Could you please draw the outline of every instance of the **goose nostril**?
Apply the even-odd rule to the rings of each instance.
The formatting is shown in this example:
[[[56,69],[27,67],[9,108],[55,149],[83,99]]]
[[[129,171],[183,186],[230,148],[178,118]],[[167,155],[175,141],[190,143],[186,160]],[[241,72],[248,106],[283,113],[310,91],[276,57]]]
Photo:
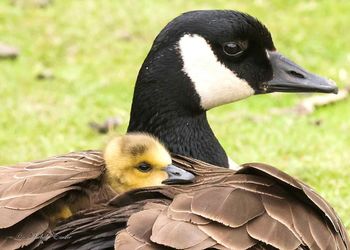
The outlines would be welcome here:
[[[288,74],[294,77],[302,79],[305,79],[305,76],[304,75],[293,70],[289,70],[291,71],[287,71]]]

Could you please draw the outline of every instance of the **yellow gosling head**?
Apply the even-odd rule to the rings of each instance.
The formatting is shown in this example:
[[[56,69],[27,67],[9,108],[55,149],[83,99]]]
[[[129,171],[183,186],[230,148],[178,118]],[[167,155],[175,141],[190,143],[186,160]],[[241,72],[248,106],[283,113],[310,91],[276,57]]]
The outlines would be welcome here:
[[[116,137],[109,142],[106,147],[104,153],[104,157],[106,164],[106,179],[108,183],[115,191],[119,193],[127,191],[131,189],[144,187],[161,185],[162,183],[171,184],[190,182],[194,177],[192,174],[182,169],[172,165],[172,160],[170,154],[162,144],[153,136],[143,133],[130,133],[123,136]]]

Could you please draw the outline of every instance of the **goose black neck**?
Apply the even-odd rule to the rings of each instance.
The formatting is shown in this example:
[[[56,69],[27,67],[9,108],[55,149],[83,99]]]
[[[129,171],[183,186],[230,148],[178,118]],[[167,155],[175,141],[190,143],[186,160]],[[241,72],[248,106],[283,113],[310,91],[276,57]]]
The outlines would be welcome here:
[[[219,166],[228,167],[228,161],[226,153],[215,136],[209,125],[206,114],[199,104],[200,100],[189,78],[184,74],[180,73],[182,66],[180,61],[172,60],[168,62],[165,56],[157,59],[157,63],[152,64],[152,59],[149,54],[140,70],[138,78],[135,87],[134,94],[129,123],[128,132],[146,132],[154,135],[173,153],[179,154],[195,158]]]
[[[131,120],[128,128],[128,132],[133,132],[140,131],[152,134],[161,140],[169,150],[170,152],[192,157],[206,162],[220,166],[228,167],[228,160],[226,154],[214,134],[208,123],[205,112],[194,116],[190,116],[183,114],[179,111],[159,110],[149,115],[149,109],[143,110],[139,110],[133,109],[131,113]]]

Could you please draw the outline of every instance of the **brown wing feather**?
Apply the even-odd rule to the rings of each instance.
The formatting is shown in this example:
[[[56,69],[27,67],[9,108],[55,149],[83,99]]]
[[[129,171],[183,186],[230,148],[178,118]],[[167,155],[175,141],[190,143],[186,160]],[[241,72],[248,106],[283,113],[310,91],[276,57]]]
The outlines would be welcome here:
[[[2,218],[7,218],[6,220],[2,220],[1,224],[1,228],[8,228],[18,223],[40,209],[54,202],[60,198],[63,197],[66,192],[79,189],[79,187],[69,187],[60,189],[50,192],[42,193],[42,195],[46,197],[41,197],[38,199],[34,199],[37,197],[33,197],[33,200],[28,199],[28,195],[26,198],[22,198],[23,204],[21,202],[21,198],[20,196],[15,199],[7,200],[2,203],[4,203],[0,209],[0,214]],[[28,204],[27,200],[28,201],[33,201]]]
[[[172,202],[167,210],[167,216],[175,220],[181,221],[185,221],[190,222],[197,225],[204,225],[209,223],[210,222],[206,219],[198,215],[194,214],[191,210],[191,205],[193,197],[188,194],[180,194],[176,196],[175,195],[173,202]]]
[[[0,249],[16,249],[21,248],[29,244],[39,236],[45,232],[49,229],[49,224],[47,220],[40,215],[29,217],[9,229],[1,230],[0,237]]]
[[[144,242],[148,242],[151,236],[152,232],[152,226],[155,222],[158,216],[164,208],[166,206],[162,206],[162,209],[158,208],[155,208],[142,211],[132,215],[129,219],[128,222],[127,232],[131,235],[132,235],[139,241]]]
[[[212,222],[207,225],[199,226],[200,229],[221,245],[226,247],[230,249],[247,249],[257,244],[257,241],[249,236],[245,227],[243,226],[236,228],[229,227],[217,222]]]
[[[273,167],[261,164],[248,164],[249,169],[245,169],[229,176],[222,177],[223,183],[217,183],[217,178],[200,176],[202,189],[197,184],[187,188],[181,192],[189,192],[186,197],[178,200],[176,195],[166,214],[174,220],[177,220],[195,225],[189,218],[188,201],[192,199],[191,206],[191,213],[211,221],[219,222],[222,227],[226,227],[226,233],[233,232],[235,228],[242,226],[251,238],[260,241],[255,247],[268,245],[284,249],[295,249],[301,247],[320,247],[324,249],[342,249],[348,244],[347,235],[342,235],[345,229],[330,206],[308,186]],[[200,226],[211,238],[217,240],[218,244],[233,248],[242,249],[238,246],[229,245],[230,240],[239,235],[237,230],[236,234],[233,233],[225,239],[223,229],[220,234],[218,229],[210,228],[209,224]],[[299,205],[308,216],[297,216],[294,210]],[[304,228],[299,227],[306,219],[308,226]],[[198,173],[205,173],[204,169]],[[168,221],[169,225],[175,223]],[[195,164],[195,168],[200,167]],[[295,190],[300,190],[296,194]],[[181,194],[177,196],[185,196]]]
[[[79,184],[87,180],[98,178],[103,172],[104,162],[100,152],[96,151],[83,151],[54,157],[44,160],[35,162],[23,163],[13,166],[6,166],[0,167],[0,217],[5,219],[0,219],[0,241],[1,249],[12,249],[11,245],[18,247],[29,244],[37,239],[34,237],[43,233],[43,229],[47,230],[49,225],[48,218],[43,219],[37,211],[49,205],[62,197],[71,191],[81,189]],[[21,237],[14,239],[17,235],[22,235]],[[30,233],[31,237],[25,236]]]
[[[337,239],[338,242],[343,241],[342,245],[348,248],[350,247],[349,239],[346,230],[344,226],[337,215],[334,210],[321,196],[317,194],[314,190],[304,183],[269,165],[258,163],[249,163],[242,165],[243,169],[239,170],[238,173],[252,174],[269,177],[271,179],[275,179],[279,185],[290,192],[296,199],[300,200],[304,203],[304,207],[308,207],[310,211],[308,212],[314,215],[321,214],[321,217],[326,217],[322,220],[325,225],[331,224],[329,229],[331,230],[333,235],[341,238],[341,240]],[[337,246],[341,248],[341,245]]]
[[[197,215],[192,212],[191,207],[193,197],[188,194],[180,194],[175,197],[173,201],[169,206],[167,210],[167,216],[175,220],[189,222],[196,225],[200,225],[197,227],[212,238],[212,240],[208,239],[195,246],[199,249],[204,249],[207,247],[213,247],[218,241],[221,245],[222,249],[229,248],[240,249],[239,246],[244,246],[247,248],[254,245],[254,243],[245,230],[237,229],[230,228],[219,223],[213,222],[207,219]],[[236,233],[231,233],[230,230],[237,230]],[[227,243],[227,241],[231,241],[232,243]],[[241,233],[237,233],[240,230]]]
[[[232,227],[238,227],[243,225],[252,219],[264,213],[264,209],[262,205],[260,195],[231,187],[210,187],[196,193],[193,198],[191,206],[192,212],[205,218],[222,223]]]
[[[103,159],[98,151],[86,151],[82,152],[72,153],[65,155],[57,156],[49,159],[35,162],[24,163],[14,166],[6,166],[0,167],[0,217],[8,219],[0,221],[0,228],[7,228],[17,223],[31,214],[59,198],[62,194],[71,190],[80,188],[74,185],[90,179],[94,179],[100,176],[103,170]]]
[[[114,248],[120,250],[132,250],[130,249],[137,250],[148,250],[165,249],[161,247],[151,243],[139,241],[125,230],[119,233],[115,240],[115,243]]]
[[[278,221],[273,219],[266,213],[251,221],[247,224],[247,231],[249,235],[253,238],[257,240],[273,246],[278,249],[296,249],[301,243],[291,230]]]
[[[159,215],[153,225],[151,238],[150,238],[152,242],[170,247],[178,249],[183,249],[192,247],[201,243],[209,238],[206,234],[199,230],[197,226],[187,222],[173,220],[168,217],[165,209]]]

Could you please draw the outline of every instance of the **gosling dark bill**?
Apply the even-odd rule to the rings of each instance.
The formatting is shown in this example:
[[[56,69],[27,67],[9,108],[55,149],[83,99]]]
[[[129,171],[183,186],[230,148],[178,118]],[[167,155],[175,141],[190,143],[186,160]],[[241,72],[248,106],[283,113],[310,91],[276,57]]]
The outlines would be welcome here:
[[[168,174],[168,179],[167,179],[162,182],[164,184],[178,184],[189,183],[193,182],[193,181],[195,177],[193,174],[174,165],[168,165],[165,170]]]

